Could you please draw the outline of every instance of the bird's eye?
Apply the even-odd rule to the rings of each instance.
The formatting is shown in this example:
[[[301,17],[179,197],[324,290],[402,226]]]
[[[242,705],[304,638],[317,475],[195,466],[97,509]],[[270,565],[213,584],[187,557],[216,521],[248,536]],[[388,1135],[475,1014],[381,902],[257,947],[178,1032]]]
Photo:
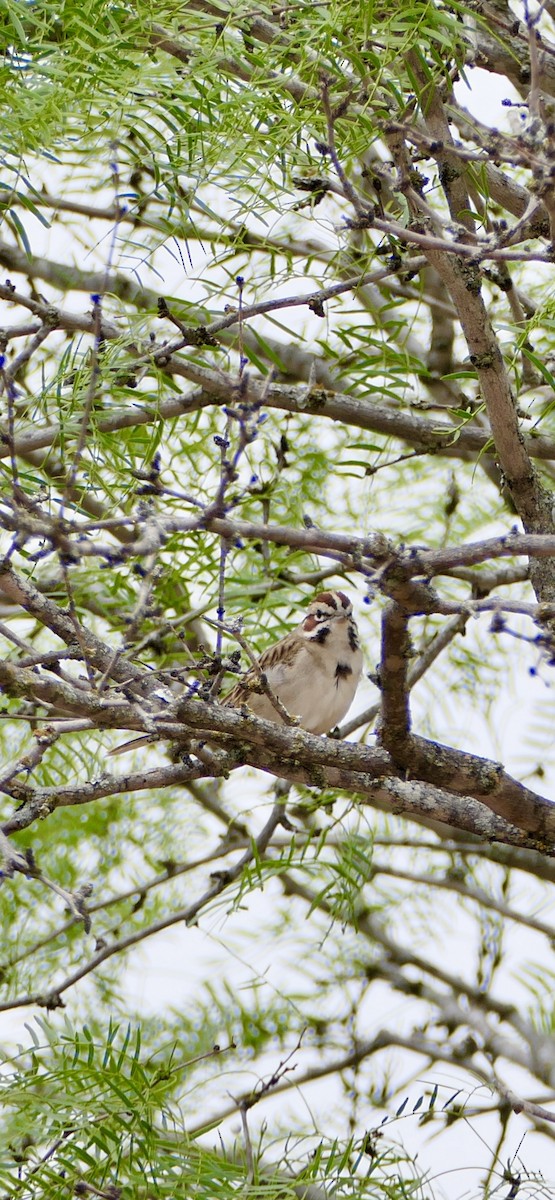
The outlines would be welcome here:
[[[320,620],[326,615],[322,609],[317,609],[315,614],[316,618]]]

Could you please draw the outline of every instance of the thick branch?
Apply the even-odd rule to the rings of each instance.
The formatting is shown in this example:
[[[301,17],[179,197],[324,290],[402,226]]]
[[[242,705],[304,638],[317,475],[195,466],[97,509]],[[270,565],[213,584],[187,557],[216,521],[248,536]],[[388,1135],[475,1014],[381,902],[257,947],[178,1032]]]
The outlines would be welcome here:
[[[400,813],[423,815],[489,838],[552,853],[555,828],[555,805],[510,778],[499,764],[420,739],[410,739],[416,774],[433,785],[413,779],[409,786],[398,780],[396,766],[384,750],[326,739],[244,715],[230,708],[185,698],[168,708],[172,723],[170,736],[178,740],[181,720],[184,740],[188,744],[192,730],[208,738],[218,732],[225,736],[222,744],[233,752],[217,762],[219,771],[244,762],[276,775],[319,788],[342,787]],[[3,790],[26,805],[6,826],[5,833],[33,822],[37,813],[61,804],[79,803],[111,792],[128,791],[133,779],[123,775],[119,782],[110,778],[83,787],[30,789],[28,785],[6,782]],[[95,716],[97,725],[146,730],[157,727],[163,738],[166,727],[166,713],[147,715],[135,704],[113,704],[96,695],[83,697],[85,711]],[[159,788],[175,781],[170,767],[165,778],[163,769],[150,781]],[[1,666],[3,686],[12,686],[13,667]],[[25,671],[25,684],[32,687],[33,672]],[[137,786],[144,786],[144,776],[138,775]],[[483,805],[496,814],[493,818]],[[509,828],[507,820],[517,828]]]
[[[411,646],[408,628],[409,613],[402,608],[399,603],[391,602],[385,606],[382,616],[382,639],[379,675],[381,694],[381,707],[380,740],[394,761],[404,766],[404,753],[410,727],[408,668]]]

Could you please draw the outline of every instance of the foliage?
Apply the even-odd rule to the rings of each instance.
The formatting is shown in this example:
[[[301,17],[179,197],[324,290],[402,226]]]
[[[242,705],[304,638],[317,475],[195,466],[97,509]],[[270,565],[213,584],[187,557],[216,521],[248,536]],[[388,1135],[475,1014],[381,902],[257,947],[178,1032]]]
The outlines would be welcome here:
[[[0,1174],[5,1197],[45,1199],[64,1190],[116,1200],[118,1196],[432,1197],[544,1195],[553,1133],[553,818],[554,420],[552,347],[554,4],[510,8],[507,0],[281,3],[214,0],[0,0],[5,45],[1,72],[1,261],[0,628],[2,851],[0,1001],[3,1050]],[[328,739],[218,703],[247,661],[294,628],[312,594],[332,587],[352,596],[365,653],[365,672],[352,713]],[[475,116],[479,66],[502,87],[507,104]]]

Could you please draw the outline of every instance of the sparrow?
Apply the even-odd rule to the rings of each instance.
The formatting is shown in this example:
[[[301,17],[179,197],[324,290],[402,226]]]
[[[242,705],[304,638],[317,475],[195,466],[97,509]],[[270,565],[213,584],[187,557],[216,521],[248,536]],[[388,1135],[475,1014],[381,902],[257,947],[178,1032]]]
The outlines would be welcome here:
[[[327,733],[343,719],[352,703],[361,677],[362,659],[357,628],[349,598],[342,591],[327,591],[319,594],[311,601],[300,624],[279,641],[267,649],[221,702],[224,706],[247,707],[254,715],[276,723],[284,723],[283,718],[270,697],[261,690],[261,673],[265,676],[270,690],[289,714],[306,731],[316,734]],[[152,734],[127,742],[109,751],[110,757],[152,742]]]
[[[311,601],[301,623],[282,639],[264,651],[258,661],[223,699],[222,703],[227,706],[240,707],[245,704],[254,715],[281,724],[283,719],[269,696],[260,691],[260,672],[265,675],[270,689],[291,716],[298,718],[299,726],[316,735],[328,732],[342,720],[352,703],[361,677],[362,659],[357,628],[349,598],[342,591],[327,591],[319,594]]]

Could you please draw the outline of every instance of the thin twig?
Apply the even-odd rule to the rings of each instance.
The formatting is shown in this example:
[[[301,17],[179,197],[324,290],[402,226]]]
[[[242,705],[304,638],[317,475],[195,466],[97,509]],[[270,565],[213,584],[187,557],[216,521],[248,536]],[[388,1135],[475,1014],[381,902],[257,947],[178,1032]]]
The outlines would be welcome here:
[[[206,618],[206,623],[219,629],[224,633],[236,640],[249,659],[250,667],[246,677],[239,681],[237,686],[245,688],[245,704],[248,700],[249,684],[246,680],[252,672],[258,680],[257,687],[266,695],[284,723],[290,727],[299,726],[298,718],[292,716],[271,688],[266,675],[255,652],[240,631],[237,625],[227,624],[212,621]]]
[[[197,919],[200,912],[240,877],[244,868],[251,862],[260,860],[264,855],[276,828],[284,821],[284,805],[276,804],[258,837],[252,841],[251,845],[241,856],[234,867],[215,877],[214,881],[200,897],[185,908],[178,910],[154,923],[145,929],[138,930],[101,949],[89,960],[68,975],[46,993],[39,992],[31,993],[0,1004],[0,1012],[36,1004],[49,1008],[57,1007],[64,993],[110,958],[178,923],[190,924]]]

